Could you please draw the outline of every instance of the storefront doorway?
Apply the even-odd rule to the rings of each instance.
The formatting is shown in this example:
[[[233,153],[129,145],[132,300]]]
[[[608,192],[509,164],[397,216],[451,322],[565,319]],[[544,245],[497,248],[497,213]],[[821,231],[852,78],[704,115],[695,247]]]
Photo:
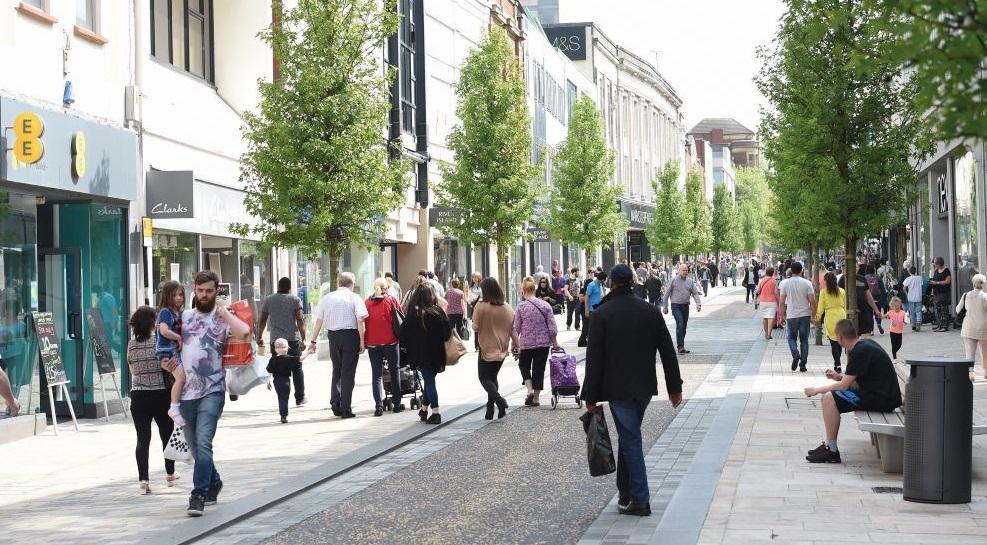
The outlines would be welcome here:
[[[84,374],[84,350],[82,328],[82,288],[80,252],[74,248],[57,249],[49,248],[38,249],[38,312],[52,312],[62,360],[69,383],[70,400],[56,398],[55,405],[56,414],[60,416],[69,415],[68,402],[72,402],[74,411],[79,414],[83,413],[83,402],[85,390]],[[47,385],[42,372],[42,407],[48,407],[47,399],[48,393]]]

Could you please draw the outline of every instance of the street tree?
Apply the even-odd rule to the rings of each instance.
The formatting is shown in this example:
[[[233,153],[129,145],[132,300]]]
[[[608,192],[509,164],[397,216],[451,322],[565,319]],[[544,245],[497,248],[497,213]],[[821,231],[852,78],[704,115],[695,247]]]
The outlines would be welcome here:
[[[945,141],[960,137],[987,139],[987,65],[987,0],[866,0],[866,5],[881,12],[880,26],[893,38],[881,44],[881,50],[863,49],[858,51],[859,62],[868,63],[877,55],[884,56],[897,63],[914,83],[916,103],[919,111],[927,112],[937,137]]]
[[[617,236],[626,232],[628,222],[617,205],[622,188],[609,184],[614,172],[614,154],[608,147],[604,138],[601,118],[591,97],[584,95],[573,103],[567,137],[559,146],[554,159],[553,172],[553,181],[547,213],[540,223],[558,240],[588,248],[612,243]]]
[[[477,245],[491,243],[496,245],[502,284],[509,282],[508,249],[524,235],[540,190],[534,185],[541,168],[530,163],[532,136],[525,89],[519,63],[502,30],[496,28],[491,30],[469,54],[461,70],[460,78],[456,86],[458,125],[453,128],[447,140],[448,146],[455,156],[454,162],[439,164],[443,179],[436,188],[438,204],[460,210],[462,220],[442,226],[443,231],[465,243]]]
[[[261,99],[257,113],[244,113],[246,150],[241,159],[241,178],[245,185],[245,209],[259,221],[251,224],[234,224],[231,229],[243,237],[251,233],[272,246],[293,247],[310,256],[325,250],[330,259],[330,277],[335,279],[342,251],[352,244],[370,247],[378,243],[386,232],[385,216],[401,203],[408,182],[406,165],[393,159],[386,141],[391,71],[383,72],[377,57],[386,39],[399,28],[395,0],[299,0],[296,8],[284,11],[260,36],[271,47],[280,69],[280,77],[259,83]]]
[[[721,252],[738,250],[742,244],[740,234],[740,218],[732,195],[724,183],[714,185],[711,222],[712,250],[715,255],[715,262],[719,262]]]
[[[676,163],[670,161],[661,168],[652,184],[653,192],[656,196],[656,207],[651,224],[646,230],[646,236],[649,243],[656,251],[667,259],[673,260],[687,248],[686,206],[684,197],[678,186],[679,168]]]
[[[697,256],[710,251],[713,246],[713,234],[711,224],[712,209],[706,197],[703,185],[702,173],[697,167],[687,172],[685,184],[685,201],[687,238],[686,253]]]
[[[890,58],[876,56],[867,63],[856,62],[857,51],[882,51],[893,38],[882,28],[880,11],[865,0],[786,0],[787,10],[757,82],[771,106],[761,115],[766,156],[780,173],[772,187],[776,198],[773,208],[780,234],[793,233],[792,242],[826,243],[829,234],[842,241],[846,253],[848,313],[853,320],[857,319],[855,250],[859,239],[900,222],[912,195],[916,174],[909,157],[913,153],[921,157],[928,149],[922,138],[924,122],[916,108],[914,82],[897,76],[898,65]]]
[[[740,241],[739,250],[750,253],[755,252],[765,240],[764,234],[769,228],[769,214],[771,202],[771,191],[767,181],[767,175],[764,169],[756,167],[741,167],[736,170],[736,205],[740,227]]]

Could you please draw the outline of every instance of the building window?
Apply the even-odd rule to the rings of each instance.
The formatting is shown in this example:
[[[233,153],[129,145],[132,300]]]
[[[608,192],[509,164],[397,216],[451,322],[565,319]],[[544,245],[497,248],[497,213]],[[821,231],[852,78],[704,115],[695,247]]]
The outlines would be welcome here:
[[[212,17],[213,11],[212,0],[151,0],[152,56],[160,60],[211,82],[213,78]]]
[[[399,67],[402,131],[409,133],[414,133],[415,105],[415,89],[416,81],[414,68],[415,58],[415,49],[414,44],[415,36],[413,4],[413,0],[400,0],[399,7],[401,18],[399,33]]]
[[[22,0],[22,3],[46,12],[50,11],[49,10],[48,0]]]
[[[99,32],[98,25],[98,4],[97,0],[77,0],[76,24],[80,27],[95,32]]]

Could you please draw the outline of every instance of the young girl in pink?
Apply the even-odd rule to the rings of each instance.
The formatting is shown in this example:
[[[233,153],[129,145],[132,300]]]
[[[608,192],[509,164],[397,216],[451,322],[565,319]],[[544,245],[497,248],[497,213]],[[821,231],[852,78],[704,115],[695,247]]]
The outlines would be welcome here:
[[[897,360],[897,354],[902,345],[902,336],[907,318],[907,313],[903,311],[901,300],[897,297],[893,297],[889,303],[890,309],[886,316],[891,322],[890,333],[893,359]]]

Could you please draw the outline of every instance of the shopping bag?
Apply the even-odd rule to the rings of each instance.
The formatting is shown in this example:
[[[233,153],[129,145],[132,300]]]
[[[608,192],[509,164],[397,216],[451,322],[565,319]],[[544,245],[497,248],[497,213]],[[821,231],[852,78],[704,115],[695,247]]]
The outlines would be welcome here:
[[[464,344],[455,330],[452,330],[449,339],[445,342],[446,364],[448,366],[455,365],[466,352],[465,344]]]
[[[586,435],[588,463],[591,477],[602,476],[616,472],[616,465],[613,453],[613,448],[602,407],[598,405],[580,416]]]
[[[164,458],[176,461],[180,461],[188,463],[193,462],[193,457],[185,437],[184,430],[184,426],[175,426],[171,435],[163,451]]]
[[[229,394],[234,395],[244,395],[255,386],[267,384],[270,378],[265,365],[260,358],[254,357],[249,365],[242,365],[226,368],[226,389]]]
[[[222,358],[222,364],[224,367],[235,366],[242,366],[250,364],[253,360],[257,352],[254,343],[253,334],[246,340],[239,340],[231,337],[227,340]],[[253,327],[253,316],[250,302],[246,300],[241,300],[233,303],[229,306],[228,310],[252,329]]]
[[[470,323],[468,319],[464,318],[462,324],[456,329],[462,341],[469,340],[471,335],[471,328]]]

